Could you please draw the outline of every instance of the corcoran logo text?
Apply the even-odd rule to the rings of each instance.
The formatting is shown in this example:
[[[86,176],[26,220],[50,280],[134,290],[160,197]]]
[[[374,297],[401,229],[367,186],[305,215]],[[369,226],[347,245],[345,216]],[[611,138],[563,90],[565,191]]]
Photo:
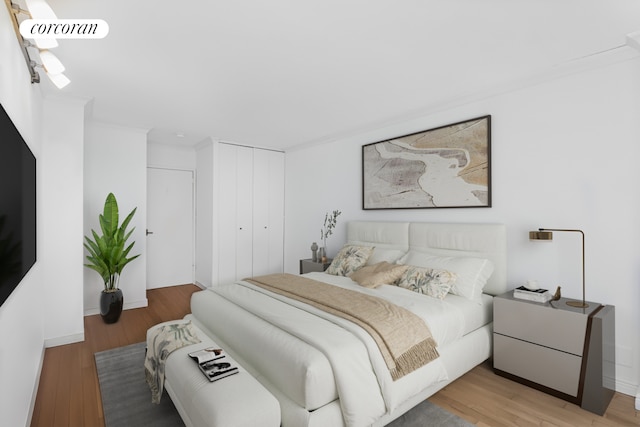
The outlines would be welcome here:
[[[98,39],[103,38],[109,33],[109,26],[104,20],[98,19],[27,19],[20,23],[20,33],[25,38],[31,39],[44,38],[49,39],[53,38],[58,39]]]

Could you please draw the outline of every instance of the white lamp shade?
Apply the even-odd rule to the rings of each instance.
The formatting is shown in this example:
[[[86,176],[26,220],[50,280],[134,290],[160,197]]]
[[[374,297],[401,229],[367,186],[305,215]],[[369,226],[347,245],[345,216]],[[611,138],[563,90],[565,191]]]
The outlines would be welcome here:
[[[69,79],[63,74],[53,74],[47,73],[47,75],[52,82],[58,89],[62,89],[70,83],[70,79]]]
[[[38,49],[49,49],[57,47],[59,45],[56,39],[52,38],[35,38],[34,40],[34,44],[36,45]]]
[[[50,74],[60,74],[65,71],[65,67],[56,56],[47,50],[40,51],[40,56],[41,60],[46,72]]]
[[[33,19],[58,19],[51,7],[43,0],[25,0],[27,8]]]

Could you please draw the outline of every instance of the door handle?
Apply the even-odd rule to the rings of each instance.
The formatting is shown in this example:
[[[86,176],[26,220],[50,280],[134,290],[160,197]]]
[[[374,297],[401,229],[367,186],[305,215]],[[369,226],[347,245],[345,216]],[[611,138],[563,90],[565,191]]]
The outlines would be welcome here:
[[[146,235],[149,235],[154,233],[152,232],[147,229],[146,230]]]

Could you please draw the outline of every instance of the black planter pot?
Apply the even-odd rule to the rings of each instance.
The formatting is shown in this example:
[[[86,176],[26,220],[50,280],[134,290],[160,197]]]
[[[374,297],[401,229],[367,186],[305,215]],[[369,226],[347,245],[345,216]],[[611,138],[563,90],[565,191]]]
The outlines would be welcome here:
[[[119,288],[114,291],[109,292],[102,290],[100,297],[100,313],[104,322],[108,324],[114,323],[118,321],[123,309],[123,293]]]

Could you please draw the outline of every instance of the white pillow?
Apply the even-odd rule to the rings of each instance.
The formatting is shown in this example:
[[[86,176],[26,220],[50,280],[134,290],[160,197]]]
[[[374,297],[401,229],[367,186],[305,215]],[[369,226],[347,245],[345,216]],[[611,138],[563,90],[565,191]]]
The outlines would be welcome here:
[[[394,263],[406,253],[406,251],[397,249],[389,249],[385,248],[375,247],[372,253],[367,262],[367,265],[372,265],[380,263],[385,261],[389,263]]]
[[[450,257],[440,256],[425,252],[410,250],[407,254],[400,259],[397,263],[437,269],[447,270],[456,274],[457,278],[450,291],[450,293],[461,296],[471,300],[475,300],[479,299],[486,282],[493,272],[494,267],[492,262],[487,259],[471,257]]]

